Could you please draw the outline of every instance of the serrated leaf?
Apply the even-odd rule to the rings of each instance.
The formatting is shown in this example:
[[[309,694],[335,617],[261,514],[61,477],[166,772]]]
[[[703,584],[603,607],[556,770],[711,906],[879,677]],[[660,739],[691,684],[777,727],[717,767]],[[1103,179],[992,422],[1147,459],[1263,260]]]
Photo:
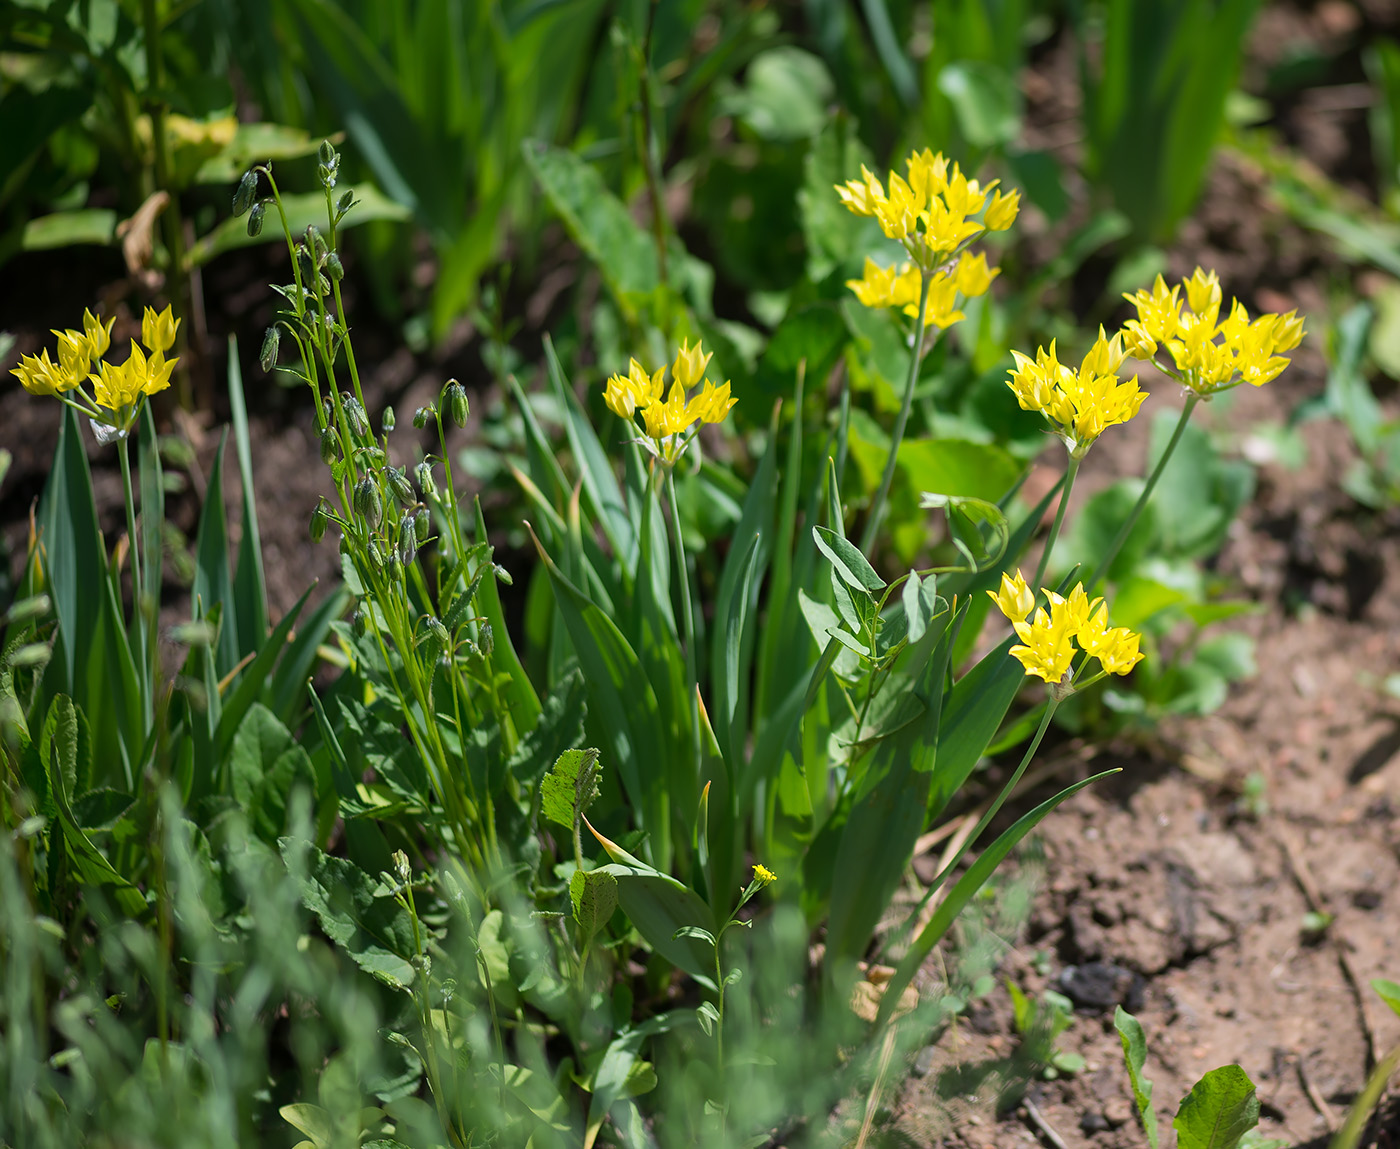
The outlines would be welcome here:
[[[1149,1148],[1157,1149],[1158,1139],[1157,1118],[1151,1101],[1153,1084],[1143,1076],[1146,1053],[1145,1035],[1139,1021],[1119,1005],[1115,1010],[1114,1022],[1121,1041],[1132,1090]]]
[[[586,941],[606,925],[618,905],[617,881],[614,875],[605,870],[582,871],[577,869],[571,878],[569,888],[574,917]]]
[[[596,748],[566,750],[557,759],[541,782],[541,810],[545,817],[572,830],[588,807],[597,797],[599,792],[597,782],[601,769],[598,764],[599,752]]]
[[[1228,1065],[1211,1071],[1201,1078],[1181,1104],[1173,1123],[1178,1133],[1178,1149],[1235,1149],[1243,1136],[1258,1124],[1260,1108],[1254,1084],[1239,1065]]]

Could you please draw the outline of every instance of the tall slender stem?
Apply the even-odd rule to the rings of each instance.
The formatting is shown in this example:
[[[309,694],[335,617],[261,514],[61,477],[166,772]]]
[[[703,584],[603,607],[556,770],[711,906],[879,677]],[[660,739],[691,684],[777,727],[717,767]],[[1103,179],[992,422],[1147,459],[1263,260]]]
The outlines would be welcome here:
[[[892,435],[889,454],[879,487],[870,507],[861,543],[861,550],[868,557],[872,551],[898,461],[898,453],[910,413],[923,350],[928,302],[932,276],[926,272],[921,274],[921,287],[914,342],[902,403]]]
[[[1071,453],[1068,460],[1055,517],[1043,549],[1034,578],[1031,585],[1033,590],[1040,588],[1052,553],[1062,527],[1070,496],[1080,463],[1080,458]]]
[[[129,458],[129,437],[121,437],[118,453],[122,478],[132,584],[133,614],[136,625],[137,662],[142,671],[139,692],[143,720],[149,721],[151,717],[152,669],[153,661],[147,648],[147,632],[144,622],[145,603],[139,539],[136,528],[134,495]]]
[[[1143,490],[1129,515],[1122,525],[1106,553],[1089,579],[1085,581],[1085,589],[1092,589],[1106,574],[1151,497],[1155,487],[1178,445],[1196,405],[1200,402],[1200,396],[1191,393],[1187,399],[1173,434],[1156,466],[1148,478]]]

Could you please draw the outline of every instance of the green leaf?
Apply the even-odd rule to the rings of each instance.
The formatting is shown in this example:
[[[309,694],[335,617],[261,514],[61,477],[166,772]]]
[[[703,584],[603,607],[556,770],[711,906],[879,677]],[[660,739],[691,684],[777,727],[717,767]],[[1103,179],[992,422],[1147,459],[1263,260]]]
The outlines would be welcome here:
[[[286,829],[288,804],[297,785],[302,783],[311,794],[316,792],[316,775],[309,755],[269,709],[260,703],[253,703],[233,736],[229,761],[228,791],[244,810],[255,833],[266,842],[273,843]]]
[[[874,248],[880,235],[878,224],[873,218],[858,216],[848,210],[833,193],[833,186],[855,177],[863,164],[873,166],[873,159],[860,141],[854,122],[848,114],[840,110],[826,119],[825,125],[808,150],[803,167],[803,184],[797,195],[806,248],[808,279],[817,284],[839,269],[848,268],[854,272],[865,252]]]
[[[1057,806],[1087,786],[1120,771],[1109,770],[1081,781],[1067,788],[1027,813],[998,837],[965,872],[940,904],[931,919],[911,945],[887,984],[876,1027],[888,1020],[890,1012],[934,946],[947,932],[970,900],[983,886],[1014,847]]]
[[[527,141],[522,152],[526,162],[554,211],[560,216],[571,238],[600,269],[607,284],[629,317],[634,317],[642,298],[651,294],[660,283],[655,242],[635,221],[625,205],[608,189],[598,171],[575,153],[538,141]]]
[[[192,246],[186,257],[186,265],[191,268],[201,266],[225,252],[261,243],[286,243],[281,229],[270,221],[257,238],[247,235],[246,219],[230,217]],[[403,221],[411,217],[410,209],[388,198],[371,183],[356,183],[352,189],[338,188],[337,194],[353,189],[355,207],[338,223],[338,230],[374,221]],[[312,223],[323,229],[327,223],[325,192],[283,194],[282,201],[292,235],[299,235]]]
[[[271,160],[293,159],[311,155],[317,151],[321,140],[310,137],[304,129],[271,122],[239,123],[232,139],[220,153],[203,162],[194,176],[194,182],[204,184],[231,184],[237,182],[251,166]]]
[[[1370,983],[1371,987],[1396,1014],[1400,1016],[1400,984],[1384,979],[1373,979]]]
[[[71,211],[52,213],[29,220],[23,230],[20,242],[21,249],[28,251],[50,250],[75,245],[93,245],[108,246],[113,243],[118,213],[109,209],[80,209]]]
[[[240,658],[263,648],[268,632],[267,599],[253,473],[249,427],[236,337],[230,335],[228,345],[228,364],[227,379],[232,427],[239,470],[242,499],[242,513],[240,543],[232,587],[238,653]]]
[[[617,878],[605,869],[591,871],[575,870],[570,880],[569,889],[574,919],[579,926],[585,942],[605,926],[619,904]]]
[[[780,46],[761,52],[751,60],[745,71],[744,86],[720,101],[723,114],[739,117],[761,138],[781,141],[807,138],[816,135],[827,122],[827,105],[834,90],[833,81],[821,59],[795,46]]]
[[[599,795],[598,780],[601,774],[598,749],[569,749],[562,753],[541,782],[541,811],[547,819],[573,830],[586,810]]]
[[[408,959],[416,952],[412,922],[408,911],[387,894],[380,894],[381,883],[346,859],[328,856],[304,840],[287,837],[278,840],[280,852],[300,890],[303,904],[316,915],[325,935],[346,953],[359,967],[393,988],[408,990],[416,974]]]
[[[1178,1133],[1178,1149],[1235,1149],[1243,1136],[1258,1124],[1260,1108],[1254,1084],[1239,1065],[1228,1065],[1211,1071],[1201,1078],[1181,1104],[1173,1123]]]
[[[1157,1118],[1151,1101],[1153,1084],[1143,1076],[1146,1054],[1146,1044],[1144,1032],[1138,1020],[1118,1005],[1115,1010],[1115,1026],[1119,1034],[1132,1090],[1149,1148],[1157,1149],[1158,1139]]]
[[[984,61],[966,60],[945,65],[938,78],[938,88],[950,101],[957,117],[959,127],[969,143],[978,148],[998,147],[1013,141],[1021,130],[1021,95],[1015,77],[999,66]]]
[[[194,610],[208,613],[217,606],[221,608],[219,633],[214,648],[214,667],[218,677],[227,674],[239,661],[237,615],[230,566],[229,540],[222,487],[223,464],[227,437],[226,431],[222,437],[211,468],[196,538],[196,567],[191,596]]]
[[[859,549],[842,535],[826,527],[818,525],[813,527],[813,539],[818,549],[832,564],[835,571],[846,584],[855,589],[871,593],[881,590],[886,584],[874,570]]]
[[[545,701],[539,719],[520,742],[506,764],[506,771],[522,782],[532,785],[541,778],[552,763],[567,750],[582,740],[587,709],[586,692],[582,674],[576,667],[559,683]]]

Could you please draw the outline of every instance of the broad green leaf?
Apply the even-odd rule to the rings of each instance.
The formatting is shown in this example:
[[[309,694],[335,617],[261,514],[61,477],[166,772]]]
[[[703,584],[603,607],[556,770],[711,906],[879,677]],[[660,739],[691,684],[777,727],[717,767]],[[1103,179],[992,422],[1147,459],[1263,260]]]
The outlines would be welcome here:
[[[859,140],[855,124],[848,114],[839,111],[826,118],[825,125],[810,147],[803,164],[803,184],[797,195],[806,248],[808,277],[817,284],[839,268],[849,268],[854,272],[865,252],[874,249],[881,235],[877,221],[851,213],[832,192],[833,186],[855,177],[863,164],[873,167],[873,159]]]
[[[650,1019],[636,1026],[623,1029],[610,1043],[593,1075],[591,1095],[583,1144],[585,1149],[591,1149],[605,1119],[631,1087],[643,1043],[650,1037],[667,1032],[684,1023],[680,1009]]]
[[[311,794],[316,792],[316,775],[309,755],[269,709],[260,703],[253,703],[233,736],[228,762],[228,792],[246,812],[250,825],[260,838],[271,844],[286,830],[288,804],[297,785],[302,783]]]
[[[938,77],[938,87],[953,105],[961,132],[974,147],[989,148],[1005,145],[1016,138],[1020,130],[1021,95],[1015,77],[997,65],[980,61],[967,60],[946,65]]]
[[[1173,1123],[1178,1135],[1178,1149],[1235,1149],[1242,1137],[1258,1124],[1260,1108],[1254,1084],[1238,1064],[1213,1069],[1201,1078],[1182,1102]]]
[[[601,869],[616,877],[619,904],[642,938],[661,956],[696,979],[703,987],[713,989],[713,948],[697,937],[675,936],[683,927],[696,925],[714,935],[715,925],[709,907],[696,893],[669,876],[652,869],[614,863]]]
[[[616,877],[605,869],[589,871],[576,870],[570,879],[569,890],[574,919],[579,926],[585,940],[589,939],[607,924],[618,904],[618,886]]]
[[[1120,1036],[1131,1087],[1147,1141],[1150,1149],[1157,1149],[1158,1139],[1157,1118],[1151,1101],[1153,1084],[1143,1076],[1146,1054],[1145,1034],[1138,1020],[1119,1005],[1115,1010],[1115,1026]]]
[[[251,166],[272,160],[293,159],[315,154],[321,140],[312,138],[303,129],[270,122],[239,123],[232,139],[220,153],[203,162],[194,176],[194,182],[204,184],[235,184]]]
[[[413,926],[408,911],[386,894],[379,893],[382,884],[347,859],[328,856],[304,840],[285,837],[278,840],[280,851],[300,889],[303,903],[315,914],[325,935],[345,952],[359,967],[393,988],[408,990],[416,974],[408,959],[415,953]]]
[[[724,114],[739,117],[758,135],[765,139],[786,141],[807,138],[817,134],[827,122],[827,105],[833,92],[833,81],[821,59],[795,46],[780,46],[762,51],[750,61],[745,71],[744,86],[720,101]]]
[[[548,819],[572,830],[587,809],[598,796],[598,779],[602,770],[598,767],[599,751],[595,748],[566,750],[558,758],[541,782],[541,812]]]
[[[907,636],[910,643],[916,643],[922,638],[928,627],[931,618],[925,597],[921,592],[921,586],[918,574],[911,569],[901,591],[901,597],[907,622]]]
[[[260,243],[286,243],[276,220],[269,221],[259,237],[248,237],[246,217],[230,217],[192,246],[186,257],[186,265],[191,268],[201,266],[225,252]],[[388,198],[371,183],[357,183],[350,190],[343,186],[337,189],[337,195],[353,190],[355,207],[339,222],[338,230],[374,221],[404,221],[410,217],[410,210]],[[299,235],[312,223],[324,230],[327,223],[325,192],[283,194],[282,200],[292,234]]]
[[[108,246],[112,244],[117,222],[117,213],[109,209],[80,209],[49,214],[32,219],[24,227],[20,243],[22,249],[28,251],[48,250],[77,245],[91,245]]]

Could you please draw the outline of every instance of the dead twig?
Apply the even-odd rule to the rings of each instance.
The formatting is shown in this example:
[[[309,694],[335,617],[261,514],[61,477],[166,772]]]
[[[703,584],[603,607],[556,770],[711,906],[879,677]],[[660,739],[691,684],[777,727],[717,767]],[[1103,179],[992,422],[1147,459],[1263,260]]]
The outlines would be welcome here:
[[[1048,1122],[1031,1099],[1026,1097],[1023,1102],[1026,1113],[1032,1123],[1051,1145],[1056,1149],[1068,1149],[1066,1142]]]

